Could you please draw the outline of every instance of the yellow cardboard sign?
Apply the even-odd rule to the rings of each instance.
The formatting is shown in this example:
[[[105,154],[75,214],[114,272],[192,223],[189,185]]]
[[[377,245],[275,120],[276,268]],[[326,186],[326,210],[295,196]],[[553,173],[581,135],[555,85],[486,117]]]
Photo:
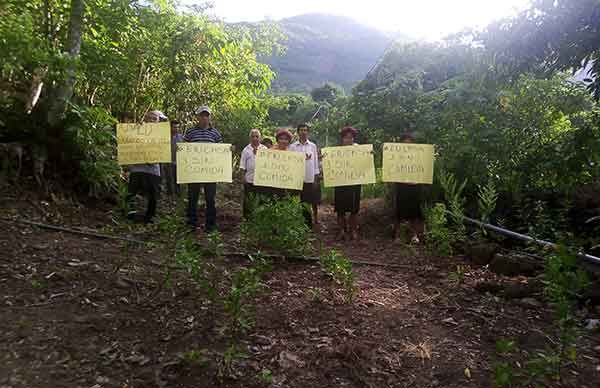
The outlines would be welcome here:
[[[268,150],[258,149],[256,157],[256,164],[254,180],[254,185],[296,190],[302,190],[305,173],[305,164],[306,156],[304,152]]]
[[[432,184],[433,182],[434,146],[429,144],[395,143],[384,143],[383,148],[383,172],[382,177],[384,182]]]
[[[365,145],[357,145],[347,146],[327,147],[322,149],[323,159],[323,171],[325,187],[345,186],[349,185],[368,184],[376,183],[374,163],[373,148],[371,144]]]
[[[117,124],[117,157],[119,165],[125,165],[151,163],[171,163],[171,141],[170,126],[169,122],[162,122],[160,123],[121,123]]]
[[[232,159],[231,144],[213,143],[177,143],[176,148],[177,176],[177,183],[182,184],[193,183],[232,182]]]

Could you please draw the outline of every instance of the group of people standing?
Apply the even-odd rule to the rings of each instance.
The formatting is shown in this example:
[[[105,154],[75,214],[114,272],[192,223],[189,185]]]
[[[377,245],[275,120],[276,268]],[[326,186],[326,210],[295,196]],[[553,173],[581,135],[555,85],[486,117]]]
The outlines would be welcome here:
[[[305,218],[308,225],[317,229],[319,223],[318,210],[321,200],[322,156],[317,145],[310,140],[310,125],[301,123],[297,128],[297,140],[293,141],[295,136],[287,129],[279,129],[275,135],[276,144],[271,144],[263,139],[259,129],[251,129],[249,133],[249,144],[242,150],[239,167],[243,176],[244,196],[244,217],[250,217],[249,198],[257,194],[273,198],[282,198],[286,196],[298,196],[301,202],[307,204]],[[130,204],[137,193],[148,198],[148,204],[143,222],[151,223],[156,214],[156,206],[160,185],[161,169],[165,179],[168,194],[180,194],[180,188],[176,182],[177,168],[175,156],[176,144],[180,142],[197,142],[222,143],[223,139],[219,131],[213,127],[211,120],[212,113],[209,107],[203,106],[195,111],[196,125],[186,130],[184,136],[179,133],[179,122],[171,120],[172,163],[163,165],[155,164],[141,164],[129,166],[129,190],[127,199]],[[288,151],[302,152],[305,156],[305,174],[302,190],[298,191],[254,186],[254,178],[257,152],[262,149],[269,149],[283,152]],[[337,217],[339,231],[336,237],[341,240],[358,240],[361,185],[334,187],[334,207]],[[414,242],[418,242],[420,210],[420,185],[404,184],[395,184],[395,192],[396,222],[394,228],[394,238],[398,237],[399,223],[409,219]],[[217,231],[216,183],[190,183],[188,187],[187,222],[191,228],[196,229],[198,225],[197,206],[201,188],[203,189],[206,207],[205,218],[205,232]],[[346,126],[339,131],[341,147],[355,145],[358,132],[354,127]],[[169,120],[159,111],[151,111],[143,118],[147,122],[158,122]],[[402,137],[401,141],[413,143],[414,137],[409,132]],[[135,212],[129,212],[132,219]]]

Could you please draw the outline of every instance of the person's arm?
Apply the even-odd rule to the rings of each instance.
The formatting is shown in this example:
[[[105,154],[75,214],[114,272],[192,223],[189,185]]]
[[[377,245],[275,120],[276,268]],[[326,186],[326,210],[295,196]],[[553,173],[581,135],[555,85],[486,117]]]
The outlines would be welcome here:
[[[246,171],[246,165],[248,157],[247,154],[244,149],[241,154],[241,156],[239,165],[239,169]]]
[[[220,133],[217,129],[215,129],[216,133],[215,139],[215,143],[223,143],[223,139],[221,134]]]
[[[183,136],[183,142],[190,142],[189,134],[191,130],[191,128],[188,128],[185,132]]]
[[[314,145],[313,154],[314,171],[314,175],[316,176],[320,174],[319,164],[318,149],[316,145]]]

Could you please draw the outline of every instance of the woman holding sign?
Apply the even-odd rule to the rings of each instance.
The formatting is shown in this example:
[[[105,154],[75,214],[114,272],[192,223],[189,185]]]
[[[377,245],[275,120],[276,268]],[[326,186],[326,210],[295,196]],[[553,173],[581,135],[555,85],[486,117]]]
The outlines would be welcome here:
[[[414,183],[394,183],[396,217],[393,232],[393,240],[399,239],[400,223],[407,220],[412,234],[411,243],[419,243],[418,232],[422,230],[422,222],[419,220],[422,218],[421,209],[421,185]],[[414,134],[407,132],[401,135],[400,142],[405,143],[414,143]]]
[[[241,154],[240,165],[240,169],[244,171],[244,191],[243,216],[248,219],[249,214],[249,204],[251,193],[257,194],[258,190],[254,185],[254,175],[256,163],[256,154],[259,149],[268,149],[265,145],[261,144],[261,134],[259,129],[251,129],[249,134],[250,142],[243,150]]]
[[[340,229],[337,239],[341,240],[345,239],[348,231],[348,225],[346,215],[349,212],[349,230],[351,239],[358,240],[358,214],[360,209],[361,189],[361,185],[351,185],[349,186],[337,186],[334,190],[334,207],[337,214],[338,221],[338,225]],[[340,133],[341,143],[342,146],[351,146],[356,144],[355,139],[358,132],[355,128],[348,126],[341,129]]]
[[[290,151],[289,147],[293,138],[293,134],[286,128],[282,128],[277,131],[275,135],[276,143],[270,150],[285,151]],[[280,199],[287,195],[290,195],[295,193],[293,190],[277,188],[268,188],[266,192],[267,194],[271,194],[275,199]]]
[[[157,202],[159,197],[161,176],[160,171],[160,165],[157,163],[147,163],[143,164],[134,164],[129,166],[129,175],[128,192],[126,197],[126,201],[130,209],[132,209],[134,200],[137,194],[140,194],[147,199],[147,208],[143,219],[145,223],[152,223],[156,214]],[[160,111],[148,111],[144,117],[144,122],[155,123],[168,120],[166,116]],[[132,210],[127,214],[128,219],[135,220],[137,215],[136,211]]]

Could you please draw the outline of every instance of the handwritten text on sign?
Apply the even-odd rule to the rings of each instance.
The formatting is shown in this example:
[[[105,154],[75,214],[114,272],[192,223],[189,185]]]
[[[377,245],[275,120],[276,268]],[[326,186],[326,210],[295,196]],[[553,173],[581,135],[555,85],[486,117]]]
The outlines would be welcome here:
[[[323,165],[324,183],[326,187],[342,186],[375,183],[375,176],[374,161],[372,149],[372,145],[357,145],[347,146],[327,147],[322,149],[323,159]]]
[[[151,163],[171,163],[171,144],[170,125],[167,121],[160,123],[121,123],[117,124],[117,148],[118,164],[125,165]]]
[[[177,143],[176,162],[177,160],[177,183],[182,184],[191,183],[232,182],[232,156],[230,144],[200,143]]]
[[[289,151],[265,150],[262,149],[257,151],[254,185],[296,190],[302,190],[305,173],[305,161],[306,157],[305,153]]]
[[[427,144],[393,143],[384,143],[383,148],[383,181],[388,182],[409,183],[432,184],[433,180],[434,146]]]

